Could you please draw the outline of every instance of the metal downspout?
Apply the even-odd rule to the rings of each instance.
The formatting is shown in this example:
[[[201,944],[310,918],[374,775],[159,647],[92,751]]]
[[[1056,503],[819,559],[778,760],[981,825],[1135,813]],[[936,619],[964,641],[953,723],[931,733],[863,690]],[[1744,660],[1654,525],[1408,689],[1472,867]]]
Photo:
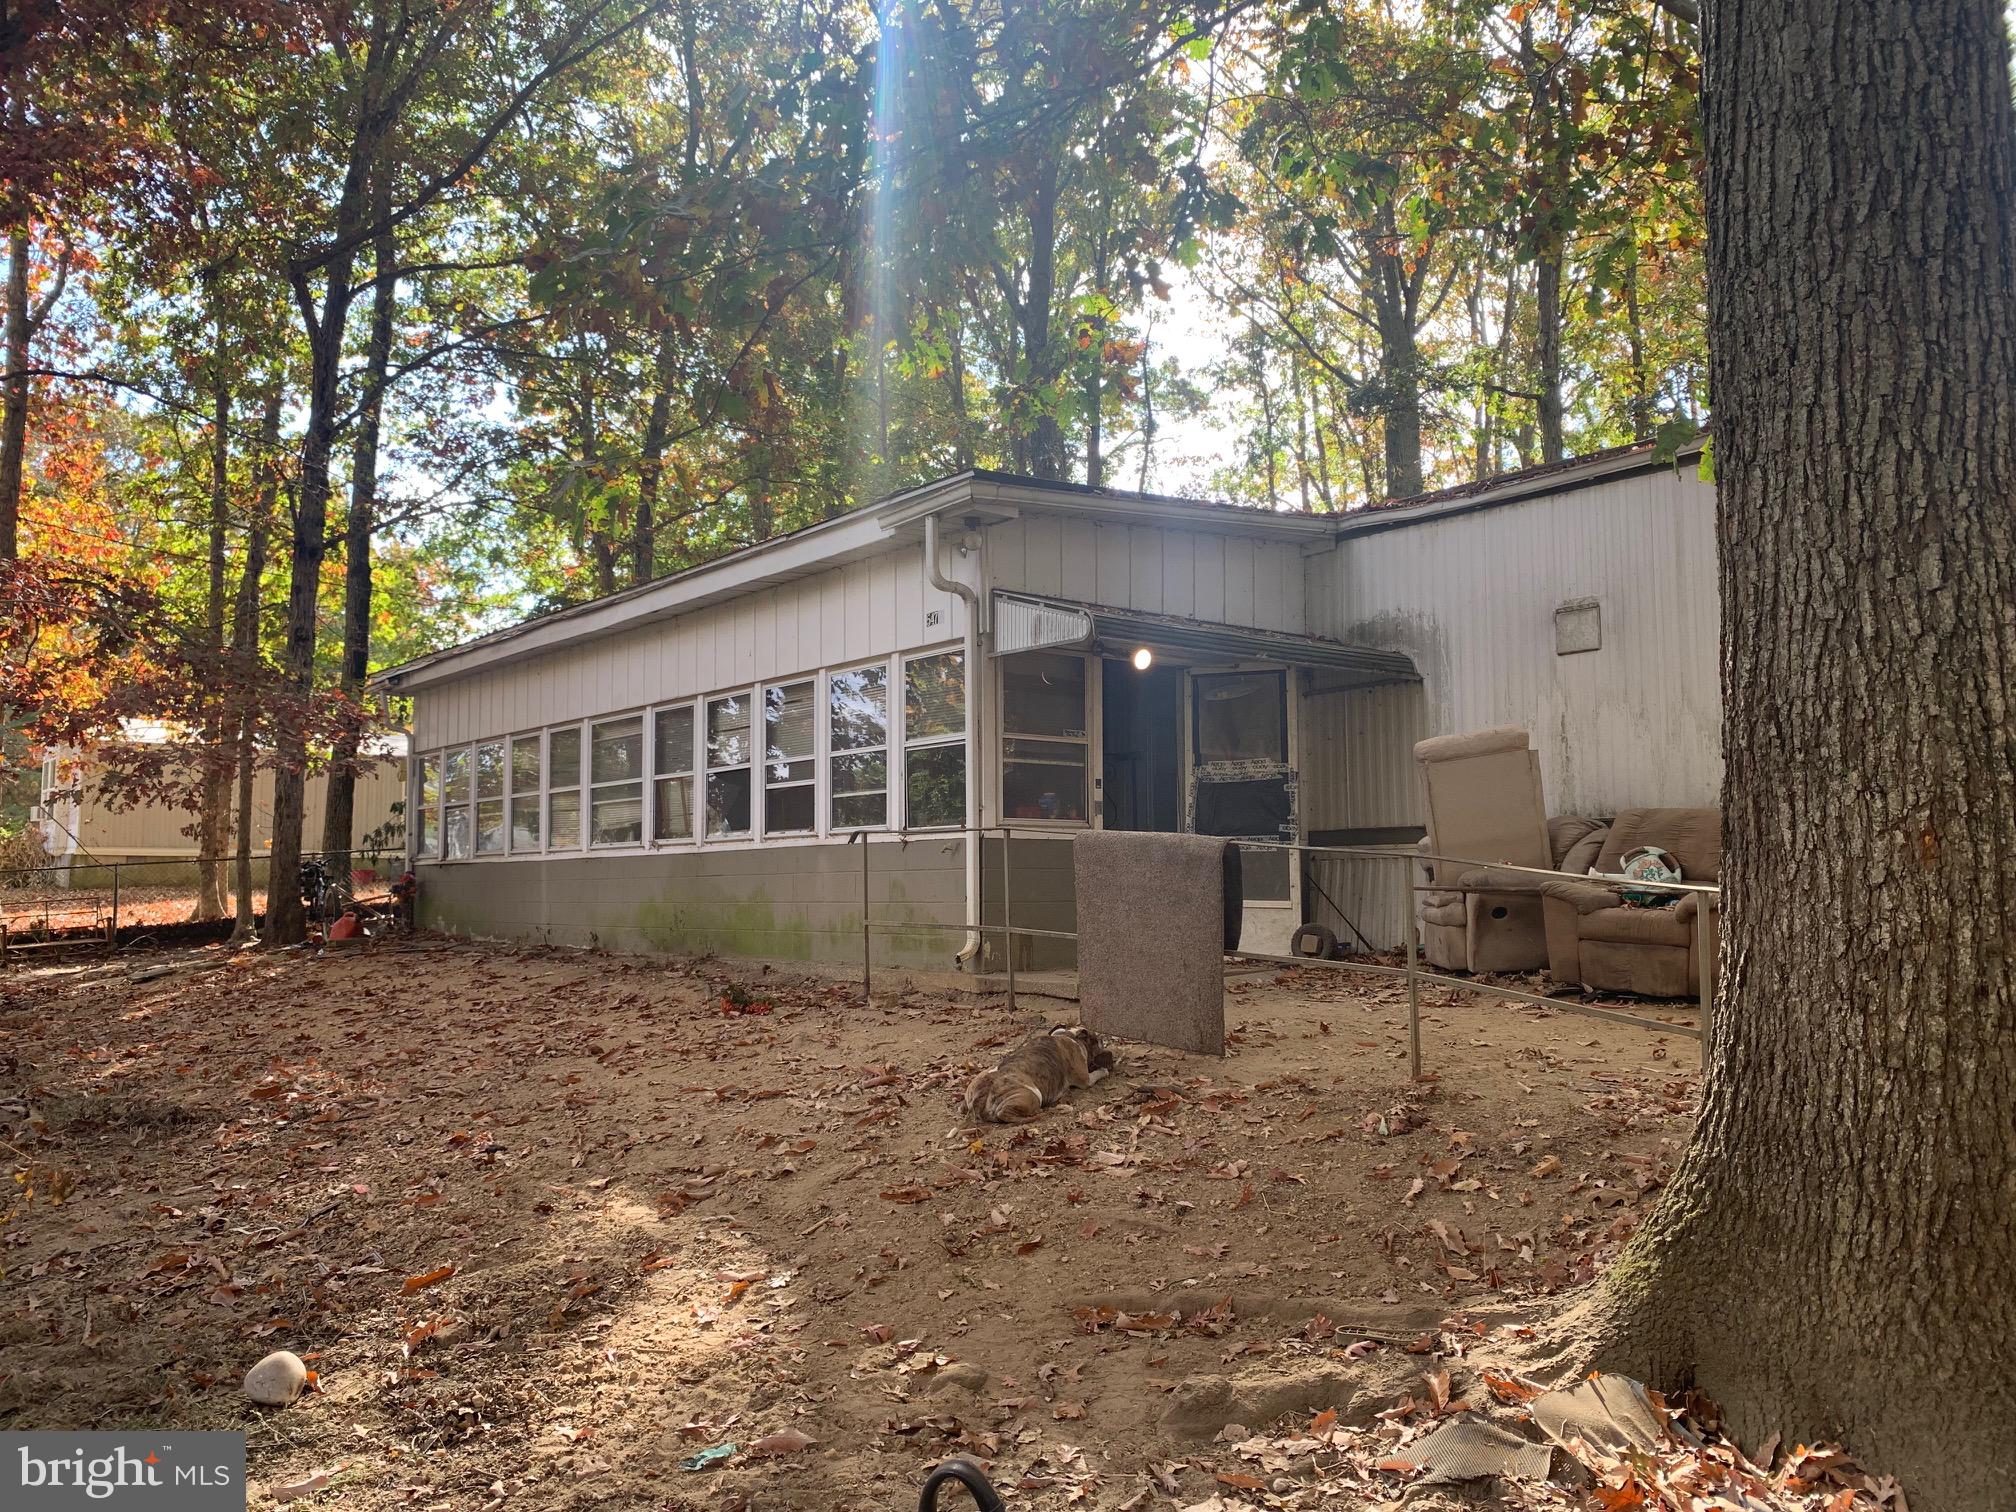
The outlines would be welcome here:
[[[967,936],[954,961],[963,969],[978,955],[982,942],[980,893],[984,774],[981,718],[985,681],[980,672],[980,640],[984,607],[982,595],[973,588],[946,575],[941,569],[939,519],[933,514],[924,518],[924,564],[929,584],[960,599],[966,605],[964,665],[968,686],[970,745],[967,755],[968,783],[964,868]]]

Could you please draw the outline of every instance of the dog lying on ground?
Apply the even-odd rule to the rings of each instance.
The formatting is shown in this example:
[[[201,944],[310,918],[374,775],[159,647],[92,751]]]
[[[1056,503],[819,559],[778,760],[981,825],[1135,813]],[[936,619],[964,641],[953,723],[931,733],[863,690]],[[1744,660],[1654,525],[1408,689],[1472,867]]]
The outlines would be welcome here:
[[[984,1121],[998,1123],[1029,1121],[1039,1117],[1042,1109],[1061,1100],[1070,1089],[1095,1086],[1111,1072],[1118,1062],[1091,1030],[1078,1026],[1060,1026],[1030,1038],[1005,1057],[996,1069],[979,1074],[968,1086],[964,1100],[964,1109]]]

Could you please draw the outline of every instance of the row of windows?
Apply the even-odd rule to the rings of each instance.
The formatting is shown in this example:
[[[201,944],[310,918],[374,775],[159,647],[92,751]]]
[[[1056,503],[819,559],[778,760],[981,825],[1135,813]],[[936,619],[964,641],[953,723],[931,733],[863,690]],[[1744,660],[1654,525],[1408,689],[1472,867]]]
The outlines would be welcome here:
[[[718,696],[475,743],[422,755],[416,855],[442,859],[641,844],[648,833],[654,842],[788,837],[889,827],[956,828],[966,823],[966,695],[962,652],[950,650],[799,677]],[[889,707],[892,678],[903,694],[900,720]]]

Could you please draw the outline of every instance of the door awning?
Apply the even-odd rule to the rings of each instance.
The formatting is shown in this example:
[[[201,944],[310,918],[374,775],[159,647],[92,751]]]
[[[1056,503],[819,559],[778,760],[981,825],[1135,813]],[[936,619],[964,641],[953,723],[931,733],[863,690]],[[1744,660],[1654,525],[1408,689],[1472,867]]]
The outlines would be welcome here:
[[[1101,642],[1119,652],[1141,646],[1221,661],[1268,661],[1290,666],[1319,667],[1354,674],[1354,681],[1419,680],[1419,673],[1409,658],[1397,652],[1357,646],[1326,638],[1092,604],[996,592],[993,621],[997,655],[1053,647],[1088,647]]]

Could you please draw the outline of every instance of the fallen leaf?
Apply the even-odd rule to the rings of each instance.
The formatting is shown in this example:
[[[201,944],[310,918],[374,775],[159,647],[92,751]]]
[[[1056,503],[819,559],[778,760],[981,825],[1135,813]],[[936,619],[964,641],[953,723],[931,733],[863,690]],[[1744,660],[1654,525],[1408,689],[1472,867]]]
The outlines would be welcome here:
[[[1523,1404],[1544,1393],[1546,1388],[1513,1375],[1485,1369],[1481,1373],[1481,1377],[1494,1396],[1502,1402],[1515,1405]]]
[[[763,1436],[746,1447],[749,1454],[761,1456],[778,1456],[802,1451],[816,1445],[819,1441],[796,1429],[788,1429]]]
[[[346,1467],[340,1464],[325,1470],[316,1472],[301,1480],[273,1488],[271,1494],[276,1501],[285,1503],[327,1488]]]
[[[457,1272],[457,1266],[450,1264],[425,1273],[406,1277],[402,1284],[402,1294],[409,1296],[447,1280]]]

